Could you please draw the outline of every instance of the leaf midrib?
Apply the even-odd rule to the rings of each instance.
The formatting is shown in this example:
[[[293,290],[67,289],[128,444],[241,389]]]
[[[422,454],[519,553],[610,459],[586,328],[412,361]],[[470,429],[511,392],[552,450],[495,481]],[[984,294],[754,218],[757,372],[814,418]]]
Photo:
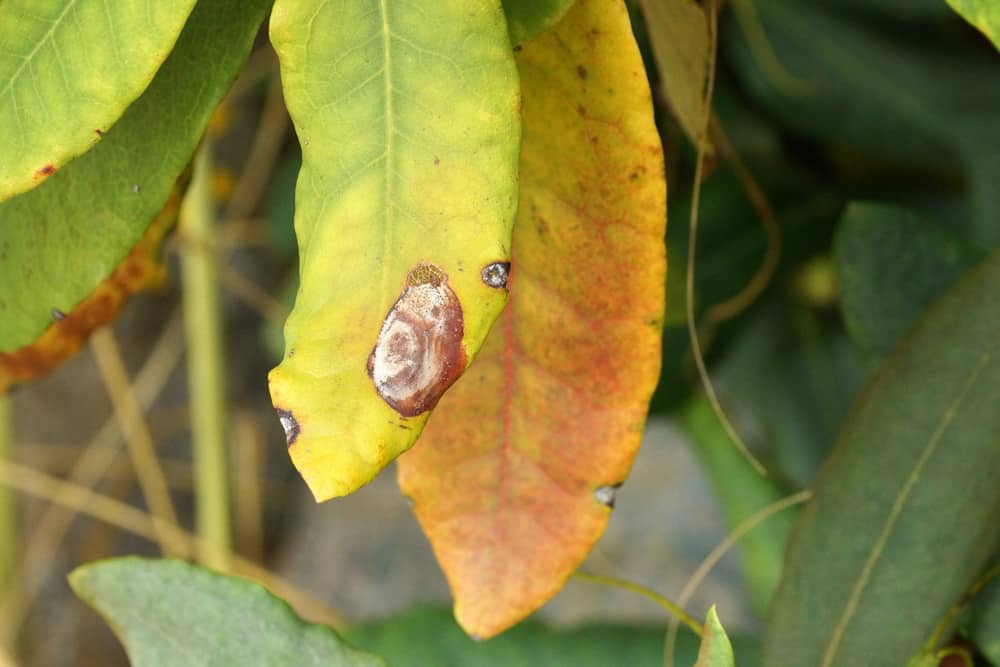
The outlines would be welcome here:
[[[959,393],[948,406],[894,501],[881,532],[852,589],[846,605],[836,625],[823,655],[821,667],[830,667],[840,647],[848,625],[856,613],[861,598],[909,497],[921,476],[924,467],[936,450],[966,397],[974,386],[982,370],[988,365],[997,346],[993,346],[981,354],[976,365],[971,371]]]
[[[385,142],[384,153],[385,157],[384,172],[384,210],[383,241],[381,269],[381,303],[379,313],[385,313],[391,300],[389,280],[390,253],[392,248],[393,208],[393,193],[392,182],[394,151],[393,147],[394,119],[392,97],[393,92],[392,81],[392,64],[391,49],[392,33],[389,23],[387,0],[379,0],[379,4],[382,27],[384,96],[384,124]]]

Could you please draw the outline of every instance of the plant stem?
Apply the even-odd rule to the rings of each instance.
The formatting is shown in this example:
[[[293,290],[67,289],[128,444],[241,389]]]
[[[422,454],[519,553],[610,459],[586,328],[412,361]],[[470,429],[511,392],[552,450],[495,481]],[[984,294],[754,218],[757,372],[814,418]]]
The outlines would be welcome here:
[[[685,612],[681,606],[656,592],[641,585],[627,580],[580,571],[576,571],[571,575],[575,578],[631,591],[647,598],[663,608],[683,623],[699,636],[702,634],[702,625],[695,619]]]
[[[8,612],[17,595],[16,576],[18,543],[16,500],[13,492],[6,488],[0,488],[0,648],[14,650],[10,643],[14,639],[9,634]],[[13,415],[8,394],[0,393],[0,461],[8,461],[13,459]]]
[[[181,206],[179,228],[184,242],[180,260],[183,285],[183,307],[188,354],[188,379],[191,420],[196,508],[195,527],[200,541],[199,559],[203,564],[221,571],[227,571],[231,542],[229,486],[225,433],[226,417],[220,287],[214,252],[214,214],[210,187],[211,163],[208,144],[203,144],[196,155],[191,185]]]

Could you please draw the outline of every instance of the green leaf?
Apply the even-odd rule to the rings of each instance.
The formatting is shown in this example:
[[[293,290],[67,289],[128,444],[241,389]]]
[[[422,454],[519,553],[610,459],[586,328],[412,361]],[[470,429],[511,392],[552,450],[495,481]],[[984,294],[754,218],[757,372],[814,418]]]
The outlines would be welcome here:
[[[983,257],[983,253],[942,227],[927,222],[905,209],[888,205],[852,204],[846,211],[838,229],[835,244],[835,257],[841,292],[841,305],[848,331],[872,367],[876,366],[897,344],[925,308],[957,280],[964,272]]]
[[[344,634],[346,638],[362,648],[382,655],[392,667],[605,667],[611,665],[627,665],[631,667],[660,667],[663,663],[663,626],[593,624],[567,629],[555,629],[533,620],[525,621],[499,636],[483,642],[470,639],[453,620],[449,610],[412,610],[389,620],[357,627]],[[682,631],[678,636],[675,665],[693,665],[698,651],[698,639],[693,633]],[[742,667],[758,666],[757,645],[752,640],[735,637],[733,642]]]
[[[0,144],[0,202],[39,184],[63,165],[95,144],[147,86],[177,40],[196,0],[115,0],[6,0],[0,3]]]
[[[795,132],[826,143],[826,148],[849,175],[859,193],[877,191],[897,199],[960,198],[964,208],[960,220],[972,241],[989,251],[1000,244],[1000,190],[994,186],[1000,148],[1000,125],[996,121],[996,110],[1000,104],[1000,62],[994,53],[949,37],[953,32],[948,23],[891,20],[873,21],[868,13],[845,11],[841,2],[816,3],[791,0],[774,0],[754,3],[768,46],[753,48],[738,24],[720,31],[727,57],[742,85],[766,110]],[[758,54],[764,47],[774,51],[773,59]],[[900,180],[905,184],[920,184],[900,193]]]
[[[348,647],[329,627],[302,622],[288,605],[255,582],[235,577],[228,577],[179,561],[127,557],[107,560],[77,568],[68,576],[74,592],[103,616],[121,640],[134,667],[193,667],[213,665],[360,667],[385,665],[380,658]]]
[[[94,148],[59,171],[38,187],[0,205],[0,371],[0,388],[11,379],[22,379],[46,369],[67,354],[67,338],[78,344],[90,329],[110,318],[105,294],[116,289],[135,290],[138,286],[130,275],[111,275],[135,247],[167,201],[178,178],[188,163],[211,115],[244,62],[270,1],[266,0],[202,0],[193,11],[176,46],[150,86]],[[54,309],[67,315],[54,323]],[[45,333],[48,338],[32,347],[32,343]],[[87,300],[100,287],[105,292]]]
[[[981,653],[996,667],[1000,667],[1000,578],[995,578],[975,597],[972,608],[972,618],[970,633],[972,639]]]
[[[1000,507],[1000,459],[995,452],[1000,433],[1000,340],[1000,250],[972,270],[930,308],[895,352],[884,362],[847,417],[838,444],[819,475],[814,498],[803,511],[791,537],[782,578],[763,639],[766,666],[903,664],[919,651],[946,610],[960,598],[997,547],[996,515]]]
[[[515,45],[520,45],[547,31],[555,26],[572,6],[574,0],[502,0],[503,7],[507,20],[511,43]]]
[[[734,529],[755,513],[780,500],[783,495],[772,479],[760,475],[739,451],[719,422],[707,400],[700,393],[685,408],[680,419],[694,441],[694,450],[705,469],[730,529]],[[743,566],[752,601],[757,610],[762,613],[767,609],[779,581],[786,540],[795,516],[794,511],[784,511],[769,518],[746,534],[739,543]]]
[[[722,625],[717,616],[715,604],[708,611],[703,631],[703,635],[695,667],[733,667],[735,663],[733,649]]]
[[[1000,4],[993,0],[947,0],[949,5],[966,20],[990,39],[996,47],[1000,50]]]
[[[520,122],[517,72],[500,3],[447,0],[433,2],[278,0],[271,17],[270,36],[280,59],[285,96],[304,154],[296,192],[295,227],[299,245],[301,285],[285,328],[286,356],[270,376],[271,397],[286,427],[292,460],[319,501],[353,492],[414,443],[436,401],[472,360],[506,300],[506,290],[483,280],[488,266],[509,262],[511,230],[516,209]],[[403,314],[426,292],[442,304],[437,315]],[[412,346],[389,348],[389,330],[395,342],[405,338]],[[426,334],[405,337],[424,325]]]

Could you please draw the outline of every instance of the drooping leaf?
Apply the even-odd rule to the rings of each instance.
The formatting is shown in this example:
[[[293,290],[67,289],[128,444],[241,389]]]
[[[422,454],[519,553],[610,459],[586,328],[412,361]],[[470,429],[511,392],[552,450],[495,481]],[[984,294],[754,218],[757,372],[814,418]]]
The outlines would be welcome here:
[[[563,17],[575,0],[502,0],[507,20],[511,43],[515,45],[520,45],[534,38],[540,34],[554,27]]]
[[[732,646],[726,633],[718,617],[714,604],[708,612],[704,626],[702,639],[695,667],[734,667],[735,659]]]
[[[1000,50],[1000,5],[994,0],[947,0],[948,4],[960,15],[990,39],[996,47]]]
[[[103,616],[122,642],[134,667],[194,667],[214,665],[253,665],[263,667],[307,666],[326,667],[384,667],[383,660],[348,646],[329,627],[303,622],[288,605],[255,582],[236,577],[228,577],[179,561],[127,557],[102,561],[75,569],[68,577],[74,592]]]
[[[192,0],[136,0],[109,2],[98,0],[6,0],[0,4],[0,138],[0,202],[36,186],[70,160],[94,145],[144,90],[172,48],[196,1]]]
[[[706,113],[706,85],[709,62],[709,30],[708,17],[703,6],[692,0],[642,0],[641,4],[646,18],[646,25],[660,77],[660,82],[674,115],[690,141],[697,147],[704,132]]]
[[[717,419],[711,407],[703,395],[697,395],[682,413],[682,422],[694,441],[694,449],[712,484],[729,528],[733,530],[758,511],[780,500],[783,495],[773,480],[760,475],[739,451]],[[759,612],[765,612],[779,581],[786,540],[795,516],[793,511],[784,511],[767,519],[744,536],[739,543],[745,576],[752,601]]]
[[[1000,667],[1000,578],[995,578],[974,599],[972,607],[972,618],[970,633],[972,639],[981,653],[988,658],[993,665]]]
[[[414,443],[436,401],[475,355],[506,300],[506,291],[485,282],[484,275],[505,272],[517,197],[517,159],[520,136],[517,73],[499,1],[470,3],[454,0],[426,3],[356,0],[337,4],[318,0],[278,0],[271,18],[271,38],[280,59],[286,100],[303,149],[303,165],[297,184],[295,222],[300,258],[300,285],[293,311],[285,326],[286,356],[270,376],[271,397],[286,429],[291,457],[318,501],[351,493]]]
[[[997,547],[996,515],[1000,508],[1000,459],[995,452],[1000,433],[1000,343],[1000,255],[998,251],[972,270],[929,309],[907,337],[881,367],[848,416],[836,448],[821,471],[813,499],[804,509],[792,534],[781,581],[764,636],[766,666],[901,664],[918,652],[945,611],[963,594]]]
[[[469,634],[489,638],[523,618],[556,593],[605,529],[616,487],[623,482],[637,450],[649,399],[657,380],[663,310],[665,195],[662,152],[653,122],[650,93],[623,2],[578,0],[556,29],[525,45],[518,55],[524,102],[524,139],[521,157],[521,198],[514,239],[509,303],[472,368],[443,400],[417,448],[399,461],[399,478],[445,572],[455,598],[455,616]]]
[[[663,626],[593,624],[565,629],[553,628],[533,620],[528,620],[500,636],[484,642],[474,641],[462,632],[446,610],[429,609],[410,611],[396,617],[350,629],[344,635],[352,643],[384,657],[392,667],[606,667],[612,665],[626,665],[630,667],[660,667],[663,663]],[[678,636],[675,664],[681,667],[694,664],[698,650],[698,637],[683,630]],[[740,667],[753,667],[759,664],[759,648],[754,641],[736,635],[733,644]]]
[[[173,51],[143,95],[132,105],[98,145],[50,177],[45,183],[0,205],[0,392],[10,383],[41,374],[74,353],[91,329],[112,319],[126,296],[142,287],[155,272],[153,255],[176,212],[177,199],[170,196],[210,117],[244,61],[270,1],[208,0],[198,3]]]
[[[907,210],[894,206],[871,204],[853,204],[846,211],[837,232],[835,250],[843,313],[849,333],[873,367],[892,350],[925,308],[983,256],[982,252],[943,228],[922,220]]]

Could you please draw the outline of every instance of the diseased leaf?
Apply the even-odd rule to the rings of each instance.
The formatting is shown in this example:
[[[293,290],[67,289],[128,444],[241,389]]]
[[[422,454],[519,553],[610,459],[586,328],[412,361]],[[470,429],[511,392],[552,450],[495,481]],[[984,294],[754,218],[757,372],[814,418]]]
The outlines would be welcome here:
[[[974,26],[990,39],[996,47],[1000,50],[1000,4],[993,0],[947,0],[948,4],[967,21]]]
[[[574,0],[502,0],[512,44],[519,45],[554,27],[558,23],[573,4]]]
[[[735,661],[733,650],[728,637],[718,617],[714,604],[708,612],[704,626],[702,639],[695,667],[734,667]]]
[[[75,569],[68,577],[74,592],[103,616],[124,645],[133,667],[196,667],[214,665],[251,665],[263,667],[309,666],[324,667],[385,667],[382,659],[349,647],[329,627],[302,622],[287,604],[256,583],[242,578],[225,576],[179,561],[127,557],[102,561]]]
[[[318,501],[351,493],[414,443],[436,401],[475,355],[506,300],[506,292],[484,278],[505,271],[517,198],[517,160],[520,132],[517,74],[499,0],[471,3],[459,0],[432,2],[277,0],[271,19],[271,39],[279,56],[286,100],[304,152],[297,188],[295,222],[300,258],[300,287],[285,329],[285,358],[270,374],[271,398],[287,431],[290,456]]]
[[[392,667],[607,667],[617,665],[632,667],[660,667],[663,663],[663,625],[590,624],[569,628],[554,628],[530,619],[500,636],[485,642],[477,642],[464,635],[446,610],[424,609],[411,611],[389,619],[352,628],[345,633],[346,638],[361,647],[383,656]],[[694,664],[698,650],[698,637],[682,629],[678,636],[675,664],[682,667]],[[754,641],[736,636],[733,643],[740,667],[753,667],[759,664],[759,648]]]
[[[38,185],[74,157],[92,147],[148,85],[176,41],[196,0],[116,0],[5,0],[0,3],[0,138],[0,202]]]
[[[845,322],[852,337],[872,367],[876,366],[896,345],[924,309],[968,269],[984,256],[979,249],[966,243],[943,227],[936,226],[899,207],[874,204],[852,204],[846,211],[837,232],[835,254]]]
[[[692,0],[640,0],[646,19],[646,25],[660,77],[660,82],[674,115],[690,141],[697,147],[704,132],[707,111],[705,94],[709,62],[709,30],[708,17],[702,5]]]
[[[960,598],[997,547],[996,515],[1000,508],[1000,457],[995,455],[1000,432],[1000,336],[1000,255],[999,251],[972,270],[932,306],[881,367],[846,419],[839,442],[820,473],[813,500],[806,506],[792,534],[782,578],[764,637],[765,666],[902,664],[919,651],[946,610]]]
[[[268,5],[268,0],[202,0],[191,15],[174,50],[149,87],[96,146],[34,189],[0,205],[0,392],[9,384],[41,374],[73,354],[91,330],[113,318],[125,297],[143,286],[155,272],[153,257],[160,240],[176,214],[177,200],[170,197],[211,115],[244,62]]]
[[[521,196],[513,250],[510,302],[466,376],[446,395],[416,449],[399,461],[399,478],[449,580],[459,623],[472,636],[491,637],[523,618],[556,593],[605,529],[616,488],[624,481],[638,447],[650,395],[657,381],[663,309],[665,196],[662,151],[653,121],[650,93],[623,2],[578,0],[556,29],[525,45],[518,55],[524,102],[524,139],[521,157]]]

